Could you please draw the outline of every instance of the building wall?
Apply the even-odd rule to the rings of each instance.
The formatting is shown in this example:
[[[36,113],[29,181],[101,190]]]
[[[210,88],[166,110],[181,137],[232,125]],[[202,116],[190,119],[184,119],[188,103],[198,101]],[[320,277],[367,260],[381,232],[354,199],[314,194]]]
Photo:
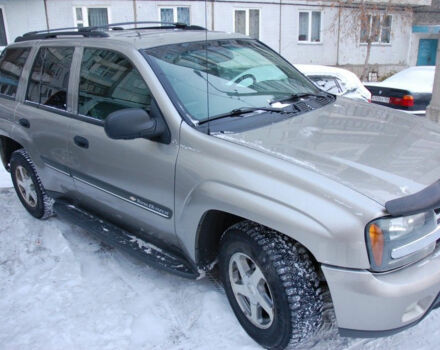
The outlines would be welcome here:
[[[10,43],[14,41],[16,37],[21,35],[25,32],[42,29],[46,29],[46,19],[45,15],[44,4],[42,0],[0,0],[0,6],[3,11],[8,43]]]
[[[74,26],[74,7],[80,7],[84,6],[91,7],[104,7],[108,8],[109,23],[134,21],[133,10],[133,4],[131,0],[47,0],[47,4],[49,23],[50,28],[65,27]]]
[[[415,9],[414,22],[415,25],[440,25],[440,0],[432,0],[432,5],[429,7],[425,7],[417,8]]]
[[[360,32],[359,23],[349,22],[353,16],[348,9],[340,11],[330,1],[284,0],[280,3],[274,0],[218,0],[214,2],[208,2],[192,0],[102,0],[46,0],[49,24],[50,28],[74,26],[74,7],[108,7],[109,22],[135,21],[135,12],[138,21],[159,21],[159,7],[186,6],[190,7],[191,24],[205,26],[209,29],[232,32],[234,28],[234,9],[251,8],[260,10],[260,40],[279,52],[290,61],[294,63],[309,64],[340,65],[359,73],[364,62],[366,53],[366,45],[360,44],[359,36]],[[411,40],[418,40],[411,35],[412,11],[397,11],[393,14],[392,39],[390,44],[382,45],[373,45],[370,62],[381,75],[400,69],[413,62],[414,44],[411,49]],[[8,29],[8,38],[11,42],[17,36],[27,31],[47,28],[43,0],[0,0],[0,6],[3,6]],[[321,11],[321,43],[298,43],[299,14],[301,10]],[[406,3],[426,5],[430,0],[406,0]],[[390,0],[376,1],[385,4]],[[433,0],[439,4],[440,0]]]

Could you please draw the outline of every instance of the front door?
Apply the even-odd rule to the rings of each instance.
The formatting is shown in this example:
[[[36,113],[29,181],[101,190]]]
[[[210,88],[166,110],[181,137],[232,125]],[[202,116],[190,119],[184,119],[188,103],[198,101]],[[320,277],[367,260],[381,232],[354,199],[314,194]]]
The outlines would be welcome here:
[[[154,101],[149,89],[139,72],[127,57],[116,51],[94,48],[84,48],[81,60],[80,75],[78,85],[77,117],[71,125],[68,147],[71,158],[70,167],[77,191],[77,198],[81,206],[96,213],[142,237],[156,237],[169,243],[176,243],[173,224],[174,198],[174,172],[178,149],[177,142],[166,143],[144,139],[126,140],[113,140],[106,135],[103,125],[106,118],[111,112],[126,108],[142,108],[149,112]]]
[[[420,39],[419,43],[418,58],[417,65],[420,66],[432,66],[436,64],[436,59],[438,44],[438,39]]]

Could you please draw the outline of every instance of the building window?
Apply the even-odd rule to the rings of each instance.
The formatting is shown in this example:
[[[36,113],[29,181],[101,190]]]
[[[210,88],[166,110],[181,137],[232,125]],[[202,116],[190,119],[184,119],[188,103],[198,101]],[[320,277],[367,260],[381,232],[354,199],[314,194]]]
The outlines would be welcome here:
[[[234,32],[243,34],[259,40],[260,26],[260,9],[235,9],[234,12]]]
[[[109,9],[104,7],[95,8],[81,7],[74,7],[74,22],[77,27],[97,26],[101,26],[109,24]]]
[[[7,41],[6,28],[4,18],[3,9],[0,8],[0,46],[7,46]]]
[[[299,11],[299,30],[298,41],[302,42],[317,43],[321,42],[321,12],[317,11]]]
[[[189,25],[190,25],[190,8],[188,7],[161,7],[160,9],[159,7],[160,17],[160,21],[163,22],[168,22],[173,23],[177,22],[182,23]]]
[[[392,16],[388,15],[387,16],[373,15],[369,15],[364,18],[366,19],[361,19],[361,32],[360,39],[361,43],[366,43],[370,42],[376,44],[389,44],[391,41],[391,34]]]

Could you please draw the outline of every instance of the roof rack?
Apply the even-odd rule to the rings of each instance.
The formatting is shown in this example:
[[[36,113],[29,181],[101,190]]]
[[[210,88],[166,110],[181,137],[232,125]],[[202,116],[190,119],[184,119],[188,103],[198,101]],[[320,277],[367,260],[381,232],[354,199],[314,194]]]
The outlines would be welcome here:
[[[71,27],[59,28],[44,30],[28,32],[16,38],[14,42],[19,42],[33,40],[53,39],[62,36],[80,36],[89,38],[90,37],[109,37],[109,34],[104,31],[105,29],[114,31],[119,30],[125,30],[122,26],[131,25],[137,26],[128,30],[160,29],[172,29],[195,30],[207,30],[203,27],[194,25],[188,25],[184,23],[174,22],[146,21],[140,21],[138,22],[123,22],[97,26],[81,27]],[[143,25],[146,24],[154,24],[154,26],[146,26],[138,27],[139,24]]]
[[[184,23],[178,22],[151,21],[139,21],[137,22],[123,22],[104,25],[100,26],[86,27],[92,30],[106,29],[117,30],[124,30],[123,26],[129,25],[133,25],[137,26],[129,30],[152,29],[169,29],[171,28],[189,30],[206,30],[206,28],[200,26],[194,25],[189,25]],[[150,24],[148,25],[154,24],[154,26],[148,26],[138,27],[139,24]]]

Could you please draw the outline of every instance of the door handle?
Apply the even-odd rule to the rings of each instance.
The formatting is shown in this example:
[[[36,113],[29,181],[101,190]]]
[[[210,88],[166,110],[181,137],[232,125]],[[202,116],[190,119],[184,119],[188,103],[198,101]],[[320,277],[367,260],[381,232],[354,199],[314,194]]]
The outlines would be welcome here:
[[[18,123],[22,126],[26,128],[30,128],[30,123],[28,119],[22,118],[20,119],[19,119]]]
[[[87,139],[83,137],[79,136],[75,136],[74,139],[74,143],[78,146],[82,148],[88,149],[87,148],[89,147],[89,143]]]

